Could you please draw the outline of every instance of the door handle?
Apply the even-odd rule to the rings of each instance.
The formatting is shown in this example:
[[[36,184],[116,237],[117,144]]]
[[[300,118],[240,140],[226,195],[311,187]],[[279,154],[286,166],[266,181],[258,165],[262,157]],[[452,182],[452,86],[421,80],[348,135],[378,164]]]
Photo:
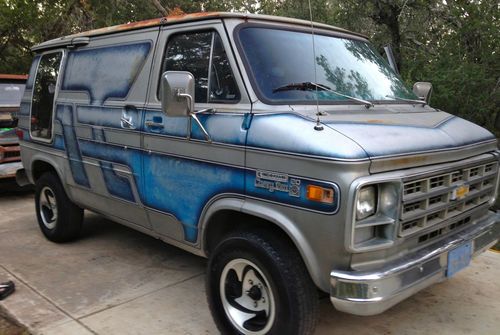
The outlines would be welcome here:
[[[147,120],[146,122],[145,120],[145,124],[147,127],[156,128],[162,128],[164,127],[163,123],[161,123],[155,122],[151,120]]]

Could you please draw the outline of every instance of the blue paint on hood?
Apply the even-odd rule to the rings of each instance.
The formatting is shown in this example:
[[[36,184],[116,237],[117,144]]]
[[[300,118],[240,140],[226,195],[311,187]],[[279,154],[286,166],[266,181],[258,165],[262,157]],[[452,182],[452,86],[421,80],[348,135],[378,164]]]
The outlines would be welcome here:
[[[428,113],[375,114],[352,117],[352,122],[346,118],[332,117],[322,120],[327,126],[349,138],[362,147],[370,158],[398,155],[411,154],[430,151],[451,149],[495,139],[494,135],[487,130],[475,124],[455,116],[442,112],[426,112]]]
[[[319,157],[345,159],[366,159],[367,155],[360,146],[341,133],[327,127],[322,131],[318,131],[313,128],[317,124],[312,120],[300,116],[295,114],[260,114],[253,117],[252,123],[248,131],[247,144],[248,147],[294,154]]]

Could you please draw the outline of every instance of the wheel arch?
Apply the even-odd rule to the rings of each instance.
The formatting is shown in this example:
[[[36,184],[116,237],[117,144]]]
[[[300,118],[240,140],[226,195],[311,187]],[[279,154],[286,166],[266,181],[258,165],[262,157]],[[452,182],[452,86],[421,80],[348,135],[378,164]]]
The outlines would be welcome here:
[[[56,174],[58,178],[62,181],[62,173],[58,167],[58,165],[48,157],[35,157],[31,161],[30,169],[31,167],[30,173],[30,177],[34,184],[45,172],[52,172]]]
[[[223,198],[215,201],[204,212],[200,221],[201,249],[204,255],[208,257],[213,249],[221,238],[233,231],[240,229],[262,229],[271,230],[276,234],[280,235],[287,239],[299,252],[306,267],[312,279],[316,286],[320,287],[320,267],[311,245],[299,230],[296,225],[291,219],[281,212],[272,208],[258,200],[239,198]]]

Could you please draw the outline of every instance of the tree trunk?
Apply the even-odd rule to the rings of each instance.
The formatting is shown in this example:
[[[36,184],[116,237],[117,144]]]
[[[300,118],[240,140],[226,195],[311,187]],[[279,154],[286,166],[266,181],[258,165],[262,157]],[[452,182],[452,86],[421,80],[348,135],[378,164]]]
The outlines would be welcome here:
[[[399,16],[401,12],[402,8],[394,3],[393,1],[369,0],[373,5],[375,9],[374,13],[371,17],[374,22],[381,25],[385,25],[388,29],[391,36],[391,44],[393,48],[395,60],[399,70],[401,71],[402,67],[401,46],[401,38],[399,20]]]
[[[168,16],[168,13],[167,9],[164,8],[159,1],[160,0],[151,0],[153,4],[157,9],[163,16]]]

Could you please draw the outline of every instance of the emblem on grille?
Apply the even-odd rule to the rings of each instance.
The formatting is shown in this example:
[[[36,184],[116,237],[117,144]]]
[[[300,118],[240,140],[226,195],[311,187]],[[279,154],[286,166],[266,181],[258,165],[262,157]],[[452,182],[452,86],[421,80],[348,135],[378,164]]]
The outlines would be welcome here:
[[[466,197],[470,190],[469,185],[464,185],[466,184],[462,185],[461,185],[455,188],[452,193],[450,199],[453,200],[460,200]]]

